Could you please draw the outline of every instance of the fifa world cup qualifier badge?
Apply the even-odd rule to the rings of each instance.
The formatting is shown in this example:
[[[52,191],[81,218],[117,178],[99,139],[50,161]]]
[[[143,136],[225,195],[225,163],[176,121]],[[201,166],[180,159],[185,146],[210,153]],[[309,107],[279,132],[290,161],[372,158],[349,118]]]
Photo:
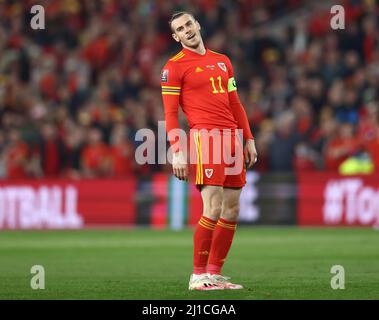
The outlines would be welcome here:
[[[163,71],[162,69],[161,78],[161,82],[168,82],[168,77],[169,71],[168,69],[164,69]]]

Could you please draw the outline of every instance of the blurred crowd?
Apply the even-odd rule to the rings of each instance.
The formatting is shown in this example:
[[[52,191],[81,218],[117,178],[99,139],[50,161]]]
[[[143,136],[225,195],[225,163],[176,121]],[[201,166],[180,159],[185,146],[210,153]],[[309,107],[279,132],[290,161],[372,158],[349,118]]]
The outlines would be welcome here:
[[[248,115],[259,154],[256,170],[263,172],[321,170],[337,171],[345,160],[354,157],[369,159],[379,172],[379,36],[378,27],[379,5],[373,0],[362,1],[350,0],[341,1],[345,9],[345,30],[332,30],[330,26],[330,6],[325,8],[313,1],[289,0],[252,0],[230,1],[200,0],[172,1],[132,0],[128,1],[106,0],[66,0],[20,1],[2,0],[0,7],[0,178],[14,179],[32,177],[124,177],[131,174],[146,175],[156,171],[169,170],[168,166],[156,165],[136,165],[133,153],[138,145],[134,138],[138,129],[147,127],[157,131],[158,121],[164,119],[159,83],[160,71],[166,60],[181,49],[172,39],[167,22],[173,12],[184,9],[194,13],[201,25],[206,46],[213,50],[228,54],[234,66],[239,93]],[[45,7],[45,30],[32,30],[30,9],[35,3]]]

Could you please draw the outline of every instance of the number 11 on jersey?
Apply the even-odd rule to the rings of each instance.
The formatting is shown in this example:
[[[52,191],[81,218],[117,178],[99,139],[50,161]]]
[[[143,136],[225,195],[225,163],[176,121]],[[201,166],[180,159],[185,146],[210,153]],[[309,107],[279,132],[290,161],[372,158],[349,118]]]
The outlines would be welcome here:
[[[215,82],[214,77],[211,77],[210,79],[212,86],[213,90],[212,93],[215,94],[219,93],[223,93],[225,92],[222,86],[221,80],[222,80],[221,76],[218,76],[217,78],[219,86],[219,90],[218,91],[215,85]]]

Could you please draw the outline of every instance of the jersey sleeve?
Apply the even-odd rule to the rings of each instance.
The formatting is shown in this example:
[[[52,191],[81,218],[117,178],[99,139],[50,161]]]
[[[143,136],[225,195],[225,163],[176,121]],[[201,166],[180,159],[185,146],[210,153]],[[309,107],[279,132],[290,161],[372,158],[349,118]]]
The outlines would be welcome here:
[[[174,145],[176,141],[172,141],[170,134],[171,130],[180,128],[178,119],[179,99],[181,91],[181,78],[180,71],[177,64],[173,62],[169,61],[163,68],[161,72],[161,83],[162,95],[164,110],[166,124],[166,128],[171,145]]]
[[[249,123],[246,112],[243,106],[240,101],[237,91],[237,87],[236,82],[234,76],[234,72],[233,67],[228,57],[226,57],[226,63],[229,77],[228,82],[228,87],[229,101],[231,109],[236,120],[238,124],[238,128],[243,130],[243,136],[245,140],[250,139],[254,139],[253,135],[251,131]]]

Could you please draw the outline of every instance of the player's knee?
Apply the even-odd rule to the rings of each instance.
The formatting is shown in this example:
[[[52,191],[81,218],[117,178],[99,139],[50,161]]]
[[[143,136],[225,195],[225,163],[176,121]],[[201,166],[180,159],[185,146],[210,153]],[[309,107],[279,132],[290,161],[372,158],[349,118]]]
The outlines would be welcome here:
[[[223,211],[222,209],[221,217],[226,220],[231,221],[236,221],[238,218],[240,208],[239,204],[234,204],[232,205],[224,206]]]
[[[209,218],[216,221],[217,220],[218,220],[221,214],[222,209],[221,205],[214,204],[205,209],[204,215]]]

